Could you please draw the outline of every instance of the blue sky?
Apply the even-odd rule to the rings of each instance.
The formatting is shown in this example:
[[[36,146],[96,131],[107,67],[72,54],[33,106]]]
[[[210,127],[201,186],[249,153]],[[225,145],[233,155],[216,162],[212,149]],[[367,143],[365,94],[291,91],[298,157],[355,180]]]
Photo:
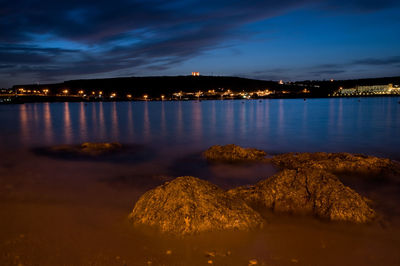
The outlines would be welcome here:
[[[330,0],[324,1],[316,0],[222,1],[202,0],[176,1],[146,0],[79,0],[61,1],[38,0],[0,0],[0,87],[9,87],[15,84],[58,82],[70,79],[127,76],[170,75],[186,75],[195,70],[205,75],[230,75],[270,80],[339,79],[392,76],[400,76],[400,1],[388,0],[375,1],[365,0]]]

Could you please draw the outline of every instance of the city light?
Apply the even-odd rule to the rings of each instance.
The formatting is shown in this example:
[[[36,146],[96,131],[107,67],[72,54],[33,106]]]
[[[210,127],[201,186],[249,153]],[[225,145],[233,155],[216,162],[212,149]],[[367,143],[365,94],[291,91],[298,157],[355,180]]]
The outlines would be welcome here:
[[[337,91],[333,93],[333,96],[348,96],[375,95],[387,95],[400,94],[400,88],[397,87],[392,84],[387,84],[389,85],[372,85],[356,86],[352,88],[346,88],[340,87]]]

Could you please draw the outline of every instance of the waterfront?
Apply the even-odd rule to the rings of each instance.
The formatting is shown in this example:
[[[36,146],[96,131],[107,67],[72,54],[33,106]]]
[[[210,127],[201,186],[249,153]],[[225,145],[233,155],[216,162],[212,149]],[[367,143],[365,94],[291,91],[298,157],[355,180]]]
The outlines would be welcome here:
[[[370,154],[400,160],[400,106],[398,97],[385,98],[353,98],[227,101],[65,103],[46,103],[0,106],[1,131],[0,136],[0,214],[2,218],[0,224],[0,265],[145,265],[150,261],[154,265],[205,265],[210,258],[217,265],[244,265],[254,258],[262,265],[397,265],[400,260],[400,233],[399,182],[384,183],[351,177],[343,181],[376,202],[385,220],[381,223],[370,225],[354,225],[328,222],[306,217],[270,215],[265,228],[258,232],[208,234],[181,240],[159,237],[132,228],[127,217],[137,199],[148,189],[180,175],[193,175],[210,181],[224,188],[253,183],[268,177],[277,171],[273,166],[257,164],[236,166],[223,164],[208,165],[199,155],[211,145],[233,143],[248,147],[257,147],[271,154],[290,152],[346,152]],[[54,157],[38,152],[37,148],[63,144],[78,144],[87,141],[117,141],[130,148],[127,153],[98,159],[85,159]]]

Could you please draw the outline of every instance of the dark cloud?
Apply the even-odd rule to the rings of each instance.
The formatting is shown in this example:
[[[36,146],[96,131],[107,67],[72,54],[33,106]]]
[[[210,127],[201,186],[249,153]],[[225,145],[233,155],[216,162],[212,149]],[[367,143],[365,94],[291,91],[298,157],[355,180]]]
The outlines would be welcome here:
[[[274,16],[310,1],[302,0],[263,1],[258,0],[247,3],[238,0],[228,1],[183,1],[135,0],[94,1],[88,0],[80,1],[16,0],[0,7],[0,32],[0,59],[3,64],[15,64],[16,66],[8,71],[26,71],[30,73],[36,73],[38,77],[75,75],[102,73],[131,68],[163,70],[212,49],[218,48],[226,39],[246,38],[246,33],[235,31],[242,25]],[[68,41],[85,47],[74,50],[59,48],[38,47],[38,43],[46,45],[47,40],[58,40],[57,46]],[[22,43],[26,44],[23,48]]]
[[[345,73],[346,71],[342,69],[336,69],[338,70],[331,69],[333,70],[323,70],[311,71],[309,72],[310,74],[315,76],[328,75],[333,75]]]
[[[392,57],[380,58],[367,58],[353,61],[352,64],[357,65],[368,65],[372,66],[391,65],[399,65],[400,63],[400,56],[390,56]]]

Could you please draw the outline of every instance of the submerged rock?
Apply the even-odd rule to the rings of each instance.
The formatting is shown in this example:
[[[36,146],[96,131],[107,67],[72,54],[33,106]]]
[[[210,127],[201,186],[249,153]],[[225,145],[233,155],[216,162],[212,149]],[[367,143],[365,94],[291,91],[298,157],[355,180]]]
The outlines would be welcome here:
[[[248,206],[245,202],[240,199],[231,197],[226,192],[214,185],[206,181],[193,177],[187,176],[177,178],[145,193],[136,203],[132,212],[129,216],[134,224],[154,226],[164,232],[168,232],[180,235],[197,233],[207,231],[232,230],[248,230],[262,226],[263,221],[260,215]]]
[[[122,146],[121,144],[116,142],[110,143],[98,143],[86,142],[82,144],[81,144],[80,148],[82,153],[93,155],[97,155],[114,151],[118,150],[122,148]]]
[[[252,161],[256,161],[263,160],[267,154],[264,151],[253,148],[243,148],[234,144],[229,144],[224,146],[216,145],[212,146],[203,153],[203,155],[207,160],[214,161],[231,162]]]
[[[363,223],[368,222],[374,219],[376,215],[375,211],[368,206],[367,200],[350,188],[341,183],[339,179],[334,175],[326,171],[315,169],[309,169],[305,170],[285,170],[265,180],[261,181],[253,186],[241,187],[230,190],[228,193],[244,200],[250,206],[255,208],[264,207],[277,212],[282,212],[298,214],[311,214],[331,220],[355,222],[356,223]]]
[[[80,145],[63,145],[55,146],[51,148],[51,151],[61,153],[65,153],[76,154],[93,156],[102,155],[108,153],[114,152],[121,149],[122,145],[119,143],[114,142],[112,143],[100,143],[86,142]]]
[[[332,153],[319,152],[315,153],[288,153],[275,156],[271,159],[273,163],[282,169],[299,169],[301,168],[305,169],[310,168],[327,170],[334,173],[341,172],[350,172],[370,174],[379,174],[383,172],[393,172],[400,173],[399,166],[389,159],[363,155],[359,154],[339,153]]]

